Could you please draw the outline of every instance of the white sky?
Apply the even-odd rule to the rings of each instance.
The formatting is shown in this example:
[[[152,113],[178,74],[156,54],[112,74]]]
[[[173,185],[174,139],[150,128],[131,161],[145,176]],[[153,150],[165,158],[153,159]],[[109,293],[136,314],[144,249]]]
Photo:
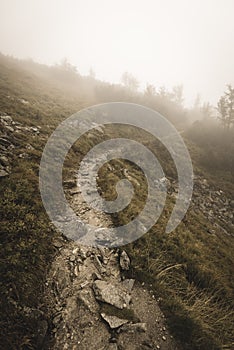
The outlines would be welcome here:
[[[201,94],[202,99],[215,104],[219,96],[223,93],[226,84],[230,83],[234,86],[234,0],[110,0],[0,0],[0,51],[5,54],[10,54],[22,58],[32,58],[40,62],[50,64],[58,63],[62,58],[67,57],[70,62],[76,66],[81,74],[88,74],[90,67],[95,70],[97,78],[113,82],[120,82],[121,75],[125,71],[132,73],[141,83],[143,88],[148,81],[158,87],[164,85],[168,88],[178,84],[183,84],[187,104],[193,103],[197,93]]]

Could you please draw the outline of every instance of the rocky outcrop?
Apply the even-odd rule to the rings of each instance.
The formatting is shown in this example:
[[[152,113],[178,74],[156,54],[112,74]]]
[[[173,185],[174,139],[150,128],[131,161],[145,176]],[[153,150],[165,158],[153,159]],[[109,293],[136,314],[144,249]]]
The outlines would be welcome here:
[[[221,234],[234,235],[234,217],[233,210],[234,206],[233,199],[229,198],[223,191],[213,187],[205,178],[200,176],[194,175],[194,182],[193,195],[190,207],[192,209],[197,213],[202,213],[214,226],[214,230],[207,232],[214,235],[218,228]],[[174,181],[170,180],[172,181],[168,181],[168,191],[171,196],[176,197],[178,192],[178,184]]]
[[[193,197],[193,209],[199,210],[212,222],[216,222],[220,224],[225,227],[229,226],[231,228],[225,233],[231,234],[234,228],[234,219],[233,208],[232,204],[233,200],[228,198],[222,190],[218,190],[212,187],[205,178],[202,178],[196,175],[195,179],[195,183]]]

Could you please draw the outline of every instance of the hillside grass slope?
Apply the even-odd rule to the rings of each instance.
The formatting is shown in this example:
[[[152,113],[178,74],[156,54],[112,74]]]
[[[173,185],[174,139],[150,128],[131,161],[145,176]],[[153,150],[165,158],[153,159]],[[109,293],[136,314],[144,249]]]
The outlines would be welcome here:
[[[9,160],[9,176],[0,179],[1,200],[0,205],[1,226],[0,245],[0,266],[1,272],[0,293],[1,297],[0,344],[1,349],[36,349],[41,340],[38,330],[41,319],[47,315],[46,306],[43,302],[44,282],[48,269],[56,251],[53,245],[53,237],[60,235],[50,223],[43,207],[39,192],[38,179],[40,159],[46,140],[59,122],[78,110],[96,103],[122,100],[150,105],[143,95],[134,95],[121,87],[110,85],[55,68],[50,68],[33,63],[22,62],[5,56],[0,56],[0,115],[11,115],[15,123],[22,126],[21,132],[13,132],[1,125],[1,135],[5,135],[15,147],[6,153]],[[167,199],[167,204],[157,224],[143,237],[126,247],[131,258],[133,267],[130,274],[144,283],[154,291],[166,316],[171,331],[184,349],[232,349],[234,345],[233,340],[233,255],[234,239],[230,226],[220,227],[218,218],[214,217],[210,222],[203,211],[194,207],[193,202],[183,221],[173,233],[166,234],[164,230],[176,199],[169,193]],[[129,172],[141,185],[130,206],[112,217],[113,223],[124,224],[140,211],[146,195],[146,184],[142,173],[139,168],[122,160],[115,160],[112,165],[115,170],[110,174],[106,166],[101,169],[99,185],[105,198],[110,199],[115,198],[114,186],[121,176],[122,167],[128,168]],[[233,182],[226,172],[220,170],[217,174],[202,165],[200,154],[204,155],[206,151],[191,141],[187,140],[196,173],[207,179],[216,190],[223,189],[223,197],[234,200]],[[172,183],[176,178],[176,171],[168,153],[163,146],[136,130],[107,129],[104,138],[110,138],[117,134],[140,141],[156,153],[166,174]],[[100,138],[94,138],[90,141],[78,142],[70,152],[66,163],[67,173],[73,168],[77,157],[82,158],[95,142],[100,142]],[[175,105],[158,97],[158,109],[172,117]],[[39,127],[39,134],[23,129],[25,127]],[[176,114],[180,114],[180,107],[176,107]]]

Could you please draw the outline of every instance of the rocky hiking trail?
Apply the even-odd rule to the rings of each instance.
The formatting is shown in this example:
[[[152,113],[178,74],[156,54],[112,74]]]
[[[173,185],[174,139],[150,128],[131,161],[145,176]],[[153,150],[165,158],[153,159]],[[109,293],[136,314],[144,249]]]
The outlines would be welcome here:
[[[212,224],[215,219],[215,226],[221,232],[229,235],[232,234],[234,227],[234,214],[233,216],[234,203],[233,199],[228,198],[228,194],[216,188],[213,188],[205,178],[200,176],[194,176],[194,183],[193,196],[191,206],[195,211],[203,213]],[[46,138],[40,132],[42,126],[27,126],[12,119],[13,118],[5,113],[0,112],[0,170],[0,179],[9,176],[11,172],[11,168],[15,157],[22,159],[30,159],[30,154],[35,148],[29,143],[26,143],[20,138],[22,135],[33,138]],[[104,221],[111,225],[111,221],[106,214],[104,219],[102,214],[89,208],[79,195],[79,190],[73,180],[66,183],[68,195],[72,197],[73,207],[74,210],[79,212],[79,215],[91,224],[98,225],[98,221],[102,222]],[[170,195],[176,197],[178,190],[178,185],[175,181],[164,178],[158,181],[167,181],[168,192]],[[228,227],[230,228],[229,232],[223,227]],[[101,133],[102,133],[102,130],[97,130]]]
[[[127,255],[122,249],[94,248],[66,240],[61,235],[53,240],[57,251],[47,276],[45,287],[45,304],[49,314],[40,310],[40,306],[36,309],[24,306],[21,313],[33,315],[33,319],[38,320],[38,349],[66,349],[70,350],[83,349],[111,349],[115,350],[136,349],[179,349],[168,331],[165,318],[154,295],[149,286],[142,285],[136,280],[127,278],[128,272],[131,267],[131,261]],[[39,126],[28,126],[16,121],[9,115],[1,113],[0,118],[0,178],[7,178],[13,170],[14,161],[17,157],[21,161],[31,158],[31,154],[34,150],[33,140],[44,137]],[[217,235],[222,239],[222,235],[233,235],[234,221],[233,211],[234,203],[224,192],[212,187],[204,177],[196,176],[194,180],[194,189],[191,207],[195,212],[201,212],[213,225],[214,229],[206,233]],[[65,185],[65,191],[74,210],[78,212],[81,218],[93,225],[102,227],[112,225],[110,217],[87,206],[82,197],[79,189],[74,181],[68,181]],[[168,194],[175,197],[177,192],[176,183],[168,180]],[[97,239],[102,240],[102,231]]]
[[[95,248],[81,245],[75,242],[68,242],[58,238],[54,243],[57,249],[57,254],[50,269],[46,283],[46,301],[49,306],[49,316],[52,321],[51,338],[45,348],[56,350],[64,349],[81,350],[89,349],[104,350],[163,349],[167,350],[179,348],[166,326],[166,320],[153,293],[150,288],[143,285],[136,280],[127,278],[125,273],[130,269],[130,259],[124,250],[99,247]],[[195,182],[194,195],[195,200],[192,204],[195,210],[201,209],[210,221],[222,205],[224,215],[220,216],[221,222],[226,223],[233,227],[233,216],[230,209],[233,203],[222,197],[222,191],[215,191],[210,188],[206,180],[196,176]],[[79,188],[73,181],[68,181],[65,185],[67,195],[74,210],[78,212],[81,219],[97,226],[111,226],[111,220],[107,214],[98,212],[87,206],[81,195]],[[198,196],[201,190],[208,195],[203,200]],[[177,192],[175,186],[168,184],[172,194]]]
[[[130,268],[130,259],[124,250],[106,248],[100,246],[96,248],[87,246],[82,246],[75,242],[67,242],[58,239],[53,243],[58,248],[58,253],[49,272],[46,284],[46,296],[50,311],[50,317],[53,321],[51,339],[47,347],[49,349],[70,349],[74,350],[79,349],[107,350],[134,349],[178,349],[167,328],[164,316],[152,291],[133,279],[125,278],[125,274]],[[96,214],[92,207],[88,209],[81,197],[78,188],[74,187],[66,190],[71,199],[73,208],[78,211],[81,218],[92,224],[106,226],[111,224],[108,216],[103,213]]]
[[[132,279],[124,279],[121,271],[129,268],[130,260],[124,251],[119,255],[118,250],[112,250],[105,248],[93,248],[83,247],[73,242],[59,248],[59,253],[54,261],[47,280],[47,296],[53,323],[53,338],[48,348],[53,349],[124,349],[176,349],[176,346],[166,327],[164,317],[153,294],[136,281]]]

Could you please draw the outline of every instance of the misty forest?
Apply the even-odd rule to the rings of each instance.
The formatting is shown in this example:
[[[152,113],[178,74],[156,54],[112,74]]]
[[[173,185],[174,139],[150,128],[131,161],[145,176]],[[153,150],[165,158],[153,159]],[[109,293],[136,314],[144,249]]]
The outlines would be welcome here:
[[[117,81],[108,77],[108,70],[115,70],[114,66],[103,60],[103,72],[94,64],[100,60],[98,49],[91,58],[92,63],[85,71],[81,54],[79,66],[79,37],[76,44],[77,61],[71,58],[61,36],[61,51],[53,62],[43,59],[32,52],[13,49],[20,46],[2,23],[2,33],[7,39],[0,44],[0,119],[0,216],[1,220],[0,231],[0,349],[5,350],[135,350],[217,350],[234,348],[233,250],[234,246],[234,69],[227,72],[222,66],[216,77],[225,76],[225,84],[210,82],[207,97],[200,94],[199,85],[191,100],[182,77],[176,84],[158,79],[144,80],[135,68],[123,68]],[[74,238],[66,236],[59,228],[61,223],[68,225],[71,219],[65,210],[53,223],[42,201],[40,189],[40,165],[43,151],[51,135],[60,124],[76,112],[87,109],[92,115],[92,106],[113,102],[139,105],[159,113],[174,126],[188,150],[193,166],[193,193],[184,217],[171,232],[166,232],[167,224],[175,207],[180,185],[172,151],[150,133],[133,125],[119,124],[93,124],[92,129],[86,129],[85,118],[83,124],[85,132],[70,148],[63,163],[62,178],[64,198],[81,220],[99,228],[95,237],[96,245],[82,244]],[[97,191],[104,201],[114,201],[117,197],[117,182],[127,179],[132,183],[133,194],[129,205],[116,212],[104,212],[93,207],[86,201],[77,178],[77,172],[84,157],[99,143],[117,138],[131,139],[143,145],[157,158],[166,176],[154,180],[159,194],[166,187],[166,198],[161,214],[152,227],[140,237],[130,240],[125,244],[106,236],[103,227],[113,228],[126,225],[142,212],[149,194],[147,178],[139,165],[122,157],[108,160],[104,153],[100,158],[106,160],[95,175],[95,159],[82,172],[88,195],[93,196],[89,178],[96,177]],[[60,157],[60,152],[67,140],[65,136],[59,147],[53,149],[54,165]],[[211,7],[226,6],[233,7],[233,2],[208,2]],[[58,178],[55,170],[54,177],[48,180],[48,194]],[[27,7],[19,9],[21,18],[28,18]],[[141,12],[146,27],[149,9]],[[125,9],[131,14],[135,5],[130,1],[125,1],[133,6]],[[56,51],[56,44],[50,49],[45,44],[45,52]],[[84,42],[92,38],[83,31]],[[10,3],[3,1],[4,14]],[[16,11],[12,6],[12,18],[16,20]],[[55,24],[52,14],[48,11],[51,24]],[[134,15],[128,22],[129,29],[134,21]],[[131,42],[125,55],[131,55]],[[44,32],[33,25],[33,32]],[[129,151],[136,156],[134,147],[121,153]],[[30,41],[24,43],[25,47],[35,44]],[[203,84],[202,73],[196,78]],[[222,56],[224,67],[226,56],[226,50]],[[154,66],[150,66],[150,74],[154,75]],[[140,40],[148,39],[137,32]],[[147,127],[147,118],[142,114],[143,121]],[[87,23],[92,26],[91,20],[86,15]],[[82,18],[82,2],[78,1],[80,8]],[[228,18],[227,10],[221,17]],[[33,13],[34,21],[40,14]],[[21,25],[31,28],[29,22]],[[134,230],[125,234],[136,235]],[[207,32],[204,24],[201,31]],[[232,22],[232,34],[233,41],[234,29]],[[207,23],[213,23],[207,16]],[[12,46],[5,45],[12,40]],[[160,195],[156,202],[160,205]],[[217,91],[213,97],[211,91]]]

